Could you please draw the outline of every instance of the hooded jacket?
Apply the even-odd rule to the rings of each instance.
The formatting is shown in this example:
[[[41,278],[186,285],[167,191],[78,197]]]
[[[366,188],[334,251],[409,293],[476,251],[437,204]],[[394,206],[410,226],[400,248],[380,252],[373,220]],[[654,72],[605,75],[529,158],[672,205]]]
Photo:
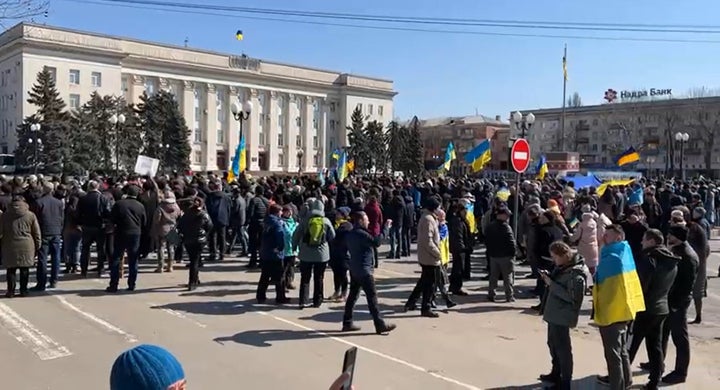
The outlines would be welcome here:
[[[577,243],[577,248],[578,252],[584,259],[587,266],[593,268],[597,266],[599,257],[597,226],[593,213],[583,213],[580,225],[575,230],[570,239],[573,242]]]
[[[550,276],[552,281],[549,285],[547,290],[544,310],[543,315],[543,320],[550,324],[573,328],[577,326],[579,314],[583,302],[586,285],[584,262],[582,256],[576,253],[573,256],[569,264],[561,267],[556,267]]]
[[[353,230],[349,231],[345,236],[345,240],[349,253],[350,259],[348,263],[348,268],[353,279],[361,279],[373,274],[374,266],[374,249],[380,246],[380,237],[371,235],[365,228],[356,225]]]
[[[206,201],[206,205],[207,211],[215,227],[225,227],[230,224],[231,208],[231,202],[227,194],[221,191],[213,191],[208,194]]]
[[[283,225],[284,243],[284,257],[290,257],[297,256],[298,252],[295,250],[293,250],[292,239],[294,233],[298,226],[298,222],[291,216],[290,218],[280,218]]]
[[[283,261],[285,249],[284,224],[282,219],[275,215],[267,215],[264,221],[263,228],[263,239],[261,240],[260,257],[261,262],[268,261]]]
[[[29,209],[28,204],[22,201],[13,201],[5,213],[0,216],[0,245],[2,249],[2,265],[6,268],[33,267],[35,260],[35,255],[41,244],[41,236],[40,227],[37,218]]]
[[[677,265],[680,258],[674,255],[669,249],[662,245],[643,249],[641,257],[636,262],[637,270],[640,280],[644,296],[646,309],[645,313],[649,315],[664,315],[669,314],[668,295],[677,274]]]
[[[299,262],[326,262],[330,260],[329,242],[335,238],[335,232],[331,222],[325,216],[324,209],[324,205],[322,201],[318,199],[311,199],[308,204],[308,212],[304,217],[293,234],[292,241],[293,250],[299,250],[298,255]],[[323,218],[323,222],[325,229],[325,241],[318,246],[310,246],[305,241],[305,236],[308,229],[308,224],[311,217],[319,217]]]
[[[342,262],[347,263],[350,258],[348,246],[348,235],[353,229],[353,225],[347,221],[342,221],[335,230],[336,237],[330,242],[330,252],[331,262]]]

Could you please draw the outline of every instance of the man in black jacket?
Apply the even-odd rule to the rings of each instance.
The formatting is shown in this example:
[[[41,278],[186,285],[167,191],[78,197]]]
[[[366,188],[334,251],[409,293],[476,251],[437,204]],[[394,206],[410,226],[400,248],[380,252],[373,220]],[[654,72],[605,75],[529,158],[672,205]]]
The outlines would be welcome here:
[[[641,256],[636,261],[636,266],[644,297],[646,310],[638,313],[633,324],[633,333],[632,342],[629,348],[629,361],[633,361],[644,338],[650,362],[643,366],[650,371],[649,383],[646,385],[646,389],[657,389],[664,367],[664,356],[662,343],[663,327],[669,311],[668,300],[668,295],[677,274],[677,264],[680,259],[672,254],[663,244],[664,240],[661,232],[656,229],[648,229],[642,239],[642,249]]]
[[[254,268],[257,266],[258,254],[261,244],[262,233],[264,228],[264,221],[269,203],[268,199],[264,197],[264,188],[259,185],[255,189],[255,195],[248,203],[247,215],[249,242],[248,242],[250,257],[248,268]]]
[[[229,197],[222,191],[219,183],[214,182],[209,185],[210,191],[206,200],[206,209],[213,223],[213,227],[209,235],[209,250],[210,254],[209,261],[214,261],[219,258],[220,262],[224,260],[225,249],[226,245],[226,233],[227,227],[230,223],[231,205]]]
[[[508,221],[512,214],[506,206],[501,206],[496,213],[496,218],[488,225],[485,236],[486,240],[486,252],[492,265],[490,272],[488,298],[491,302],[495,302],[495,291],[500,276],[502,276],[505,292],[505,298],[507,302],[514,302],[514,296],[513,288],[514,278],[514,259],[516,252],[516,242],[511,228]]]
[[[138,271],[138,262],[141,236],[144,228],[147,224],[147,218],[144,205],[137,200],[140,190],[137,186],[131,185],[126,190],[126,198],[118,201],[114,205],[111,212],[111,221],[114,225],[115,240],[111,266],[110,284],[105,291],[113,293],[118,291],[118,287],[120,275],[120,265],[123,254],[127,251],[127,264],[129,269],[128,278],[128,291],[135,291]]]
[[[414,230],[416,209],[413,199],[404,189],[401,193],[405,203],[405,211],[403,214],[403,220],[401,236],[401,256],[405,257],[410,256],[410,251],[412,231]]]
[[[53,196],[54,185],[46,181],[43,185],[43,195],[35,201],[34,211],[38,219],[42,237],[41,246],[38,251],[37,274],[36,272],[37,285],[32,289],[35,291],[45,291],[46,287],[55,288],[59,275],[59,271],[61,256],[62,233],[64,220],[64,205],[63,201]],[[51,263],[51,272],[48,286],[47,274],[47,259],[50,255]]]
[[[662,382],[668,384],[675,384],[684,383],[686,379],[690,361],[690,347],[687,324],[687,311],[692,301],[692,295],[699,264],[698,256],[687,242],[688,230],[685,226],[675,225],[668,228],[668,243],[673,254],[680,257],[677,268],[677,275],[669,293],[668,300],[670,312],[667,321],[667,325],[663,330],[663,337],[662,341],[664,355],[666,355],[668,340],[671,334],[676,348],[676,359],[674,371],[662,378]]]
[[[105,250],[105,244],[106,240],[103,227],[104,221],[110,215],[110,202],[99,192],[99,182],[92,180],[87,183],[87,194],[81,197],[77,206],[78,220],[82,228],[82,245],[80,262],[81,264],[81,276],[86,278],[88,271],[91,245],[95,242],[97,251],[97,268],[98,276],[102,275],[104,264],[106,259]]]
[[[401,259],[401,237],[403,228],[405,209],[405,202],[398,190],[393,190],[392,195],[387,212],[384,214],[386,219],[390,219],[393,221],[389,231],[391,248],[387,259]]]
[[[464,260],[464,253],[466,253],[468,247],[472,247],[473,241],[468,223],[466,217],[468,210],[462,204],[456,203],[451,208],[448,220],[449,238],[449,247],[452,258],[452,268],[450,278],[450,292],[458,296],[465,296],[469,294],[463,290]]]

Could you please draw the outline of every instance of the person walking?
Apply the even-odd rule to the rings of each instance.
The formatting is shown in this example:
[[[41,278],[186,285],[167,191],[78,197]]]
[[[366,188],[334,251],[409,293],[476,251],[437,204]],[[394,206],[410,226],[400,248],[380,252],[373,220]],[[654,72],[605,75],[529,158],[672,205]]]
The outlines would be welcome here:
[[[473,241],[469,225],[466,218],[467,208],[456,202],[450,210],[448,221],[449,235],[449,243],[452,262],[452,267],[449,280],[450,284],[449,289],[452,294],[456,296],[468,296],[467,292],[463,290],[464,260],[464,254],[467,247],[472,245]]]
[[[247,209],[248,237],[249,258],[248,268],[252,269],[257,266],[257,262],[258,252],[260,248],[262,236],[264,229],[263,225],[269,204],[269,200],[264,195],[264,187],[257,185],[254,192],[255,196],[249,200]]]
[[[42,240],[38,255],[36,274],[37,283],[32,290],[40,292],[44,291],[48,288],[55,288],[59,277],[61,257],[62,238],[64,219],[64,202],[53,195],[54,185],[48,182],[43,182],[42,187],[43,195],[34,202],[34,211],[38,219],[42,237]],[[49,256],[51,262],[50,266],[51,270],[49,280],[47,275],[48,261]]]
[[[292,241],[294,251],[299,248],[298,255],[301,277],[299,293],[299,309],[306,307],[309,297],[310,281],[311,277],[314,281],[312,306],[317,308],[321,306],[324,300],[324,275],[330,256],[328,242],[335,238],[335,232],[331,222],[325,216],[323,202],[319,199],[311,199],[308,204],[308,213],[295,231]]]
[[[346,300],[349,282],[348,277],[349,262],[350,258],[347,242],[347,236],[353,229],[353,225],[349,220],[350,209],[347,207],[339,207],[336,211],[335,230],[336,236],[330,243],[330,260],[329,264],[333,272],[334,289],[334,293],[329,299],[337,302]]]
[[[514,261],[517,248],[513,233],[508,221],[512,213],[507,207],[501,207],[496,212],[496,218],[489,224],[485,233],[486,241],[486,249],[491,265],[491,269],[489,281],[488,300],[495,303],[495,297],[498,280],[502,276],[505,293],[505,298],[506,302],[515,302],[513,286],[514,284]]]
[[[0,216],[0,245],[2,252],[2,266],[7,270],[6,281],[7,285],[6,298],[13,298],[17,292],[18,284],[17,274],[19,271],[19,296],[24,297],[28,296],[29,269],[33,266],[36,254],[41,244],[41,230],[36,216],[30,210],[25,198],[20,194],[12,197],[12,201],[6,212]]]
[[[434,212],[440,207],[440,203],[434,196],[426,199],[422,213],[418,225],[417,253],[418,261],[422,269],[421,276],[409,297],[405,305],[405,311],[416,310],[416,302],[422,293],[421,315],[430,318],[437,318],[438,314],[431,309],[431,303],[435,288],[436,275],[441,262],[440,237],[439,224]]]
[[[142,231],[147,224],[146,208],[137,200],[140,190],[137,186],[131,185],[126,188],[126,197],[116,202],[111,211],[111,221],[114,226],[115,239],[111,266],[110,285],[106,288],[106,292],[113,293],[117,292],[120,276],[121,261],[123,254],[127,251],[128,281],[127,291],[135,291],[138,272],[138,265],[141,237],[143,233],[148,234],[150,233]]]
[[[380,240],[378,236],[374,236],[367,230],[370,222],[365,211],[354,212],[352,217],[354,228],[345,235],[346,244],[350,254],[349,266],[351,279],[349,293],[345,305],[342,332],[360,331],[360,327],[355,325],[353,321],[353,310],[362,288],[367,300],[368,308],[373,320],[377,334],[389,333],[396,328],[396,324],[388,323],[382,319],[378,306],[374,274],[374,249],[380,245]],[[387,221],[386,227],[390,225]]]
[[[188,290],[195,290],[200,283],[199,274],[199,269],[201,265],[201,256],[202,250],[207,240],[212,227],[212,222],[204,207],[204,201],[201,197],[197,196],[192,199],[192,204],[179,219],[177,228],[180,235],[183,246],[188,254],[189,260]]]
[[[285,279],[283,263],[284,259],[286,242],[284,221],[281,219],[282,209],[278,204],[273,204],[268,207],[267,214],[264,224],[263,238],[260,250],[260,260],[261,272],[256,293],[256,298],[259,304],[265,303],[267,289],[271,281],[275,283],[276,297],[276,304],[283,304],[291,302],[286,296]]]

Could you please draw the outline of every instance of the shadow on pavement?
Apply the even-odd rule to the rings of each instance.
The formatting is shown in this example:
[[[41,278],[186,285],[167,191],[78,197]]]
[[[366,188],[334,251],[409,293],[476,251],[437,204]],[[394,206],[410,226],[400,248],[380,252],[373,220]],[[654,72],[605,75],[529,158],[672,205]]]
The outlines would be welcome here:
[[[254,294],[256,291],[256,289],[247,288],[245,289],[222,289],[218,290],[198,291],[183,293],[179,296],[189,296],[212,297],[224,297],[234,295]],[[204,283],[202,286],[205,287]]]
[[[458,305],[459,309],[453,310],[459,313],[466,314],[473,314],[494,312],[507,311],[516,311],[519,309],[509,304],[504,306],[502,305],[496,305],[488,306],[490,305],[485,305],[470,307],[465,307],[459,306]]]
[[[592,375],[581,379],[574,380],[572,384],[572,388],[577,389],[589,390],[592,389],[603,389],[607,388],[602,386],[597,383],[596,376]],[[489,390],[529,390],[544,389],[548,387],[542,383],[538,382],[539,383],[524,385],[514,385],[504,386],[486,389]]]
[[[255,300],[250,300],[246,301],[235,302],[221,301],[187,302],[168,303],[164,305],[150,307],[154,309],[168,309],[195,314],[208,315],[237,315],[244,314],[252,310],[252,302]]]
[[[343,333],[335,331],[323,332],[323,334],[314,331],[298,330],[300,331],[282,330],[251,330],[235,334],[232,336],[215,338],[214,341],[220,344],[227,342],[234,342],[239,344],[243,344],[256,347],[271,347],[273,342],[291,341],[300,340],[316,339],[325,338],[329,336],[339,337],[346,336],[364,336],[375,335],[375,333],[366,332],[362,333],[355,332],[351,333]]]

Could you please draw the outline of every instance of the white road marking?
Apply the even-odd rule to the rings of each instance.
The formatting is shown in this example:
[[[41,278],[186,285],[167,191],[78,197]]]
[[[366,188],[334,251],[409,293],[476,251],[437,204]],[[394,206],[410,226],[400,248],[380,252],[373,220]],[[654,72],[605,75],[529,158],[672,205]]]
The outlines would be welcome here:
[[[106,329],[107,331],[118,334],[124,337],[127,342],[132,343],[138,342],[137,337],[128,333],[104,320],[90,313],[84,311],[69,302],[63,297],[58,295],[54,295],[62,304],[71,310],[81,315],[89,320],[94,322]]]
[[[42,360],[50,360],[69,356],[73,354],[65,347],[61,345],[42,333],[30,323],[5,304],[0,303],[0,326],[4,327],[18,342],[28,347]]]
[[[351,342],[305,326],[300,324],[271,314],[267,312],[258,311],[254,313],[266,316],[289,325],[320,335],[338,342],[358,349],[382,358],[399,364],[420,372],[424,373],[441,380],[464,388],[470,390],[481,390],[480,388],[437,373],[430,370],[409,362]]]
[[[419,279],[419,275],[409,274],[399,272],[387,269],[380,268],[376,269],[381,273],[385,273],[399,276],[410,277],[418,277]]]
[[[148,303],[148,305],[153,306],[170,315],[179,318],[186,320],[201,328],[206,328],[207,325],[197,321],[178,311],[172,309],[159,307],[161,305],[153,303]]]
[[[528,153],[524,152],[516,151],[513,155],[514,160],[523,160],[523,161],[528,159]]]

